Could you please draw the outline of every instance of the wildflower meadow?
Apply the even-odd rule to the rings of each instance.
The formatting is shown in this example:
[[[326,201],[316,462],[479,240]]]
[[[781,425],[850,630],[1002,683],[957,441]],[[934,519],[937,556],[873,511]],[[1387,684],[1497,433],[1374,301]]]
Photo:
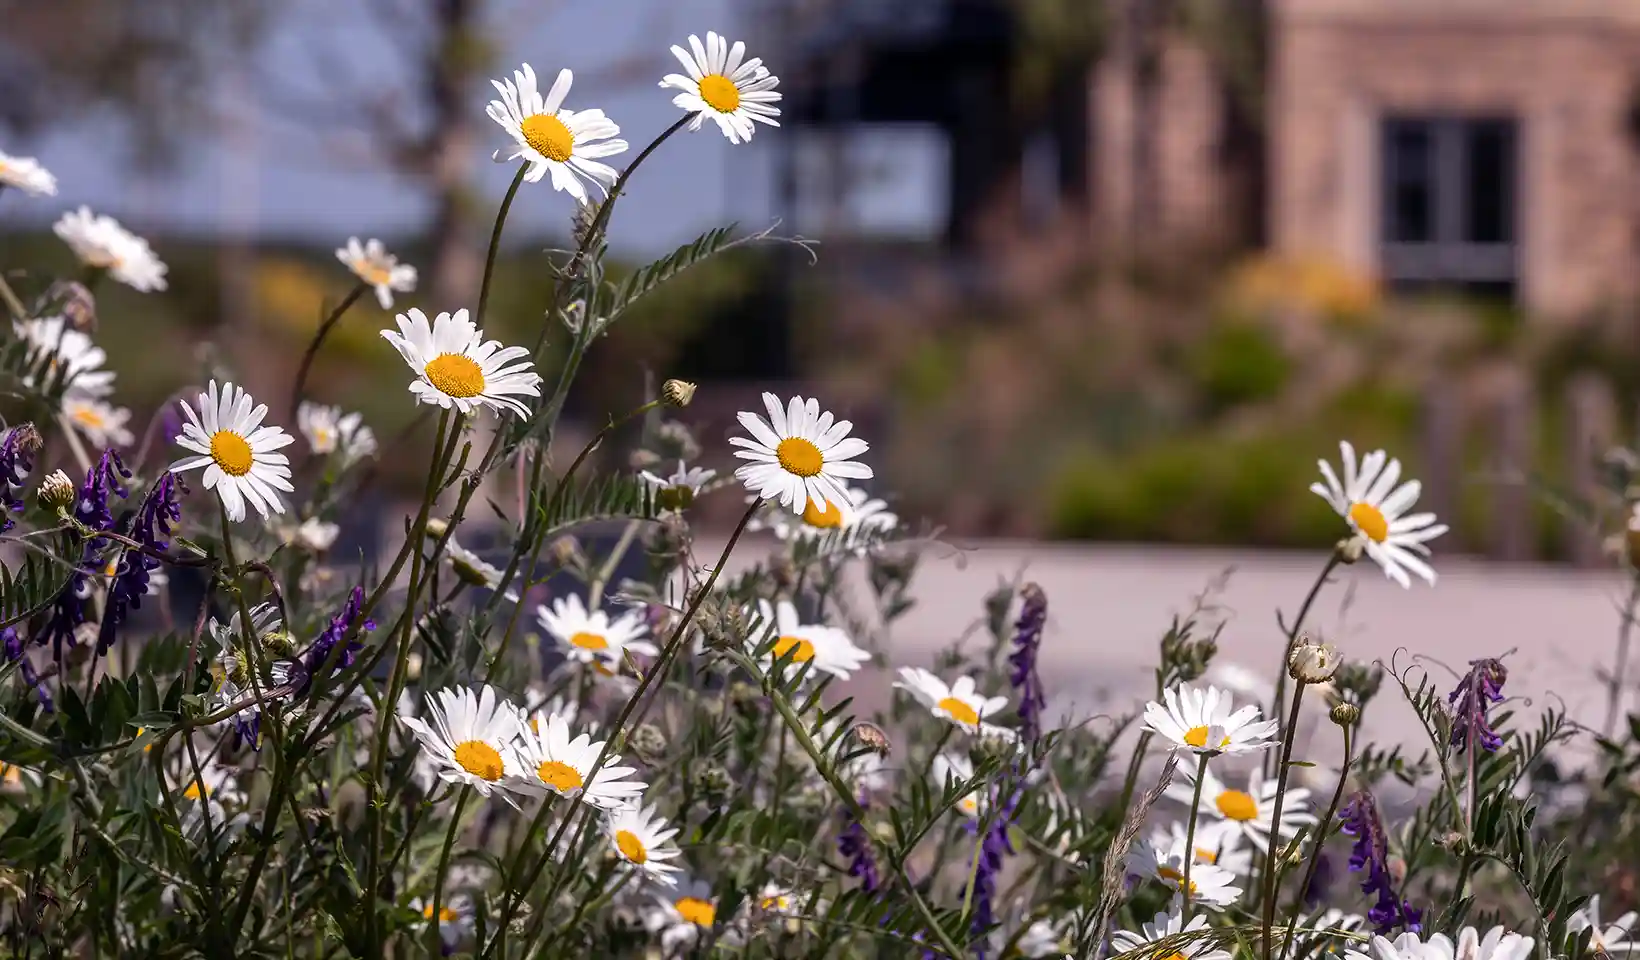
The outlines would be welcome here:
[[[1108,644],[1097,622],[1064,622],[1029,574],[971,598],[975,627],[932,662],[909,662],[893,641],[932,528],[893,511],[894,493],[873,476],[874,439],[816,397],[748,394],[728,435],[697,435],[676,419],[697,385],[666,378],[637,409],[605,411],[592,441],[565,456],[558,426],[583,361],[636,300],[666,297],[668,281],[743,239],[719,229],[618,280],[605,273],[606,231],[629,179],[653,174],[672,139],[721,136],[722,150],[781,134],[777,67],[713,32],[671,48],[682,71],[657,80],[679,111],[672,126],[629,135],[566,70],[538,74],[528,63],[493,83],[494,159],[517,170],[494,219],[478,301],[405,309],[419,275],[375,238],[337,238],[337,301],[320,323],[288,391],[255,397],[229,367],[207,371],[151,424],[134,423],[97,336],[99,289],[165,290],[164,251],[82,205],[54,227],[83,267],[73,278],[0,270],[0,508],[0,951],[14,957],[865,957],[1288,960],[1331,954],[1386,960],[1544,960],[1627,953],[1640,899],[1640,723],[1589,731],[1555,705],[1512,699],[1508,651],[1448,669],[1411,645],[1391,662],[1365,662],[1306,627],[1316,597],[1367,576],[1438,592],[1443,519],[1419,510],[1420,484],[1385,450],[1322,449],[1314,495],[1337,512],[1337,542],[1269,625],[1266,663],[1217,663],[1216,620],[1199,604],[1156,626],[1154,686],[1093,715],[1057,715],[1037,659],[1045,644]],[[360,414],[314,402],[313,361],[362,297],[395,314],[373,348],[405,361],[398,379],[372,385],[417,411],[412,438],[432,445],[417,503],[390,521],[388,554],[368,562],[337,548],[339,526],[373,490],[373,464],[388,443]],[[491,275],[511,207],[525,198],[560,205],[575,246],[538,255],[554,286],[530,339],[506,344],[486,335]],[[37,162],[0,153],[0,210],[75,194]],[[170,578],[204,585],[197,615],[139,630]],[[1408,743],[1370,743],[1362,721],[1381,710],[1415,713],[1424,737]],[[1606,459],[1615,503],[1636,501],[1640,459],[1621,450]],[[896,678],[883,710],[857,707],[850,686],[868,669]],[[733,530],[696,530],[694,516],[708,499],[733,504]],[[1619,523],[1614,555],[1630,571],[1640,538]],[[628,469],[594,453],[633,437]]]

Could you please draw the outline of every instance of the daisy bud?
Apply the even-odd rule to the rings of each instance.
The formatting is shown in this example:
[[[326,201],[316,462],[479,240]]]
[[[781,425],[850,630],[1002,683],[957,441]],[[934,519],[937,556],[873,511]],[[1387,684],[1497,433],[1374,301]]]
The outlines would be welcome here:
[[[44,478],[37,489],[36,496],[40,505],[49,511],[58,512],[66,509],[74,503],[78,494],[75,485],[65,472],[59,469]]]
[[[663,384],[661,390],[661,398],[667,405],[680,408],[688,406],[696,392],[697,384],[679,379],[668,379]]]
[[[1360,717],[1360,710],[1356,705],[1346,702],[1341,702],[1334,705],[1329,712],[1329,716],[1332,721],[1341,727],[1351,726],[1358,722]]]
[[[578,539],[572,536],[567,536],[554,541],[552,548],[553,558],[560,567],[576,568],[585,565],[585,557]]]
[[[448,521],[438,518],[429,518],[426,522],[425,529],[425,533],[427,537],[435,539],[442,538],[448,529]]]
[[[663,757],[668,746],[668,742],[663,732],[652,724],[645,723],[639,725],[632,733],[630,744],[634,753],[646,762],[652,763]]]
[[[686,485],[663,487],[655,492],[656,504],[663,510],[680,511],[690,508],[695,498],[694,488]]]
[[[885,732],[878,726],[869,722],[862,721],[856,723],[850,731],[854,739],[862,745],[885,757],[891,752],[891,743]]]
[[[64,317],[70,329],[84,333],[96,332],[97,324],[96,301],[90,290],[81,283],[70,281],[57,281],[48,288],[45,298],[47,303],[54,305],[55,312]]]
[[[1295,647],[1289,659],[1289,675],[1292,679],[1306,683],[1321,683],[1329,681],[1337,671],[1340,661],[1336,649],[1329,645],[1312,643],[1305,641]]]
[[[1357,535],[1339,541],[1335,548],[1339,561],[1345,564],[1353,564],[1359,561],[1365,552],[1367,542],[1364,537]]]

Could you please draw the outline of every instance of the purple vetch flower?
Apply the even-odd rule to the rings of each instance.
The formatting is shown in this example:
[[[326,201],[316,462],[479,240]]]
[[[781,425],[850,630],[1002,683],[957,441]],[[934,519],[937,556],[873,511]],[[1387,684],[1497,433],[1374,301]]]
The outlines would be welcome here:
[[[1449,696],[1448,703],[1454,705],[1453,727],[1450,744],[1462,753],[1475,740],[1488,752],[1494,752],[1502,746],[1502,737],[1492,729],[1488,715],[1489,705],[1503,702],[1501,689],[1507,678],[1507,670],[1500,660],[1492,658],[1471,661],[1469,671]]]
[[[1014,650],[1008,658],[1011,669],[1010,682],[1020,693],[1018,712],[1021,721],[1020,734],[1024,740],[1035,741],[1041,734],[1041,714],[1047,702],[1037,667],[1037,660],[1047,613],[1047,599],[1044,591],[1036,583],[1028,583],[1021,589],[1022,603],[1018,618],[1015,623]]]
[[[862,890],[868,893],[877,893],[881,888],[881,880],[872,851],[870,840],[861,821],[850,818],[843,831],[839,834],[837,842],[839,854],[848,860],[848,874],[858,879]]]
[[[981,840],[977,863],[974,868],[973,895],[974,908],[970,932],[977,938],[993,924],[997,876],[1001,870],[1006,856],[1014,853],[1009,833],[1022,792],[1016,791],[997,812]],[[974,943],[975,957],[984,960],[986,951],[983,939]]]
[[[52,643],[54,659],[61,661],[65,640],[70,648],[77,644],[76,629],[89,620],[87,601],[91,592],[90,576],[100,572],[98,557],[107,540],[99,536],[90,536],[86,541],[79,566],[52,606],[46,626],[34,640],[38,644]],[[104,450],[99,461],[88,474],[75,503],[74,519],[87,528],[98,531],[108,531],[114,529],[114,517],[108,501],[114,496],[127,498],[130,492],[120,481],[131,476],[115,450]]]
[[[21,512],[24,508],[22,488],[34,466],[34,456],[41,447],[41,438],[31,423],[27,423],[6,432],[0,440],[0,534],[10,530],[16,521],[9,514]]]
[[[99,633],[98,654],[106,653],[115,641],[117,629],[126,619],[130,610],[138,609],[150,588],[151,572],[162,565],[162,561],[140,552],[127,549],[120,552],[115,568]],[[177,474],[165,473],[152,487],[134,515],[127,535],[154,552],[166,552],[173,527],[180,522],[180,494],[188,492]]]
[[[34,688],[37,698],[43,709],[49,712],[54,711],[54,704],[48,690],[35,671],[25,652],[25,644],[18,630],[13,627],[0,628],[0,650],[6,662],[18,662],[18,668],[24,682]]]
[[[1377,933],[1386,936],[1399,929],[1415,933],[1421,933],[1421,911],[1413,908],[1397,894],[1389,866],[1387,837],[1372,794],[1363,790],[1354,794],[1339,814],[1341,831],[1356,838],[1348,864],[1350,871],[1367,873],[1360,886],[1363,892],[1378,898],[1368,914],[1368,920],[1375,924]]]
[[[297,695],[305,695],[316,674],[322,669],[336,647],[350,632],[361,614],[364,601],[364,592],[362,586],[354,586],[341,610],[309,648],[302,658],[302,685]],[[333,669],[352,666],[363,643],[356,638],[348,641],[336,659]],[[365,618],[360,629],[370,631],[377,627],[373,619]]]

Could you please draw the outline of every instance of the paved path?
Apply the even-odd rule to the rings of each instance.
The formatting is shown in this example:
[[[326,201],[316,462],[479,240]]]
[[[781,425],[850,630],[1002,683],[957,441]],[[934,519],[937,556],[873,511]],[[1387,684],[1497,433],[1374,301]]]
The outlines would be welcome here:
[[[988,541],[930,549],[913,585],[917,604],[892,633],[890,651],[895,663],[927,665],[981,615],[983,596],[1000,582],[1021,575],[1042,585],[1050,599],[1050,618],[1041,661],[1054,712],[1080,717],[1132,707],[1150,695],[1158,642],[1175,612],[1185,612],[1206,584],[1233,568],[1219,600],[1227,623],[1220,638],[1220,660],[1248,666],[1272,676],[1283,640],[1274,618],[1275,609],[1294,612],[1322,566],[1324,555],[1138,546],[1077,546]],[[1471,659],[1509,652],[1507,694],[1528,700],[1517,705],[1522,713],[1534,714],[1558,695],[1576,720],[1599,727],[1608,701],[1597,671],[1612,661],[1626,587],[1622,575],[1492,563],[1437,555],[1438,585],[1402,590],[1369,561],[1344,569],[1320,595],[1307,623],[1351,658],[1383,660],[1409,664],[1411,653],[1431,656],[1461,671]],[[1369,737],[1415,744],[1423,739],[1416,718],[1389,680],[1368,715]],[[858,678],[847,690],[869,705],[886,692],[886,677]],[[1432,663],[1428,669],[1443,691],[1454,685],[1447,671]],[[715,556],[717,545],[701,543],[698,555]],[[754,542],[741,558],[750,561],[764,545]]]

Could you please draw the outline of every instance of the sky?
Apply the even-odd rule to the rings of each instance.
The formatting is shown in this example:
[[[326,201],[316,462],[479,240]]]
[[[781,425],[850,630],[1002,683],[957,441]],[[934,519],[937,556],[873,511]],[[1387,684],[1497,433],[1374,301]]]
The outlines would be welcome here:
[[[365,143],[349,158],[338,153],[334,133],[290,125],[258,100],[263,82],[291,85],[332,108],[346,109],[361,90],[389,90],[406,82],[402,56],[369,16],[389,3],[410,11],[421,0],[289,0],[249,71],[224,77],[217,95],[239,123],[189,134],[180,164],[155,175],[133,174],[126,147],[110,141],[108,118],[93,116],[35,139],[0,146],[1,151],[38,157],[60,180],[56,203],[0,211],[5,220],[47,221],[81,202],[117,217],[140,232],[235,232],[339,242],[349,235],[393,237],[417,230],[429,217],[430,205],[411,185],[371,168]],[[566,105],[578,110],[597,105],[619,124],[633,151],[614,160],[617,168],[678,116],[669,93],[654,83],[679,67],[667,47],[710,29],[749,41],[750,55],[757,55],[755,24],[744,0],[499,0],[497,75],[530,61],[546,87],[561,66],[575,70],[579,79]],[[792,211],[777,210],[773,178],[778,136],[794,136],[789,128],[760,127],[751,144],[731,145],[710,122],[696,133],[680,132],[647,161],[612,219],[611,244],[618,252],[657,253],[732,219],[754,229],[780,217],[786,230],[802,229],[807,203]],[[901,130],[863,137],[843,148],[861,174],[846,209],[867,230],[917,234],[934,228],[944,192],[939,172],[942,145],[923,131]],[[508,236],[561,235],[574,201],[543,183],[525,185],[510,214]],[[494,206],[500,200],[515,168],[491,164],[489,153],[511,142],[482,112],[493,92],[487,84],[470,95],[482,139],[474,183]],[[637,79],[604,91],[593,87],[593,71],[653,50],[653,80]],[[358,80],[329,90],[318,83],[313,50],[321,50]],[[818,184],[812,150],[799,147],[803,183]]]

